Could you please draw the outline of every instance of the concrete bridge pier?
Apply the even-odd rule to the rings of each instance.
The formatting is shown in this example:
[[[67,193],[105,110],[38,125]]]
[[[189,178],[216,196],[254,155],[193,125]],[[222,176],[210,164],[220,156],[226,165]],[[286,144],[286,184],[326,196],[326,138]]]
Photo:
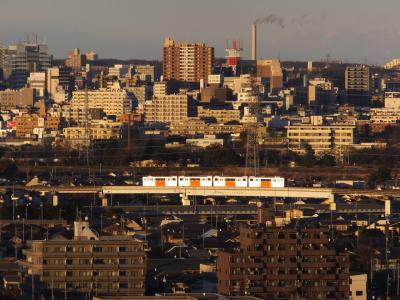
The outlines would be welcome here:
[[[109,201],[107,197],[103,196],[101,199],[102,207],[108,207],[109,205]]]
[[[59,197],[57,193],[54,193],[52,196],[52,204],[55,208],[56,207],[59,205]]]
[[[183,207],[184,206],[190,206],[191,202],[190,204],[190,200],[187,194],[185,192],[184,194],[180,194],[181,199]]]

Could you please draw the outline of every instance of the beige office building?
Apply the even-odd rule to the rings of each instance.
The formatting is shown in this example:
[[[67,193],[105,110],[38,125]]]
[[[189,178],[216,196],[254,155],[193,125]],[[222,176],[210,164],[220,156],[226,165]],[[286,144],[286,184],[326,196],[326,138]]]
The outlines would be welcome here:
[[[52,294],[73,299],[75,294],[79,293],[96,295],[133,296],[140,296],[144,294],[144,285],[146,265],[145,247],[144,243],[129,236],[122,235],[100,236],[90,229],[88,222],[81,221],[74,223],[74,238],[70,240],[60,235],[48,240],[34,240],[29,242],[29,249],[23,250],[25,258],[19,262],[22,269],[23,291],[28,295],[32,295],[32,281],[34,293],[48,300]]]
[[[283,74],[280,62],[279,60],[257,60],[257,77],[266,78],[270,79],[270,91],[274,90],[275,89],[281,89],[283,86]]]

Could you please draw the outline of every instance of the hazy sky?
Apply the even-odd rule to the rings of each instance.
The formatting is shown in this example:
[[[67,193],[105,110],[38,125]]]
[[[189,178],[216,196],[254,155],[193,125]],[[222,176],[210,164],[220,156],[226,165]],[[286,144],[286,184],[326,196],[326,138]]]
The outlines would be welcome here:
[[[68,49],[78,47],[85,51],[93,49],[102,57],[127,58],[160,59],[163,38],[170,35],[174,40],[203,41],[215,47],[217,57],[224,56],[226,40],[234,38],[240,39],[244,48],[243,57],[250,57],[250,27],[253,20],[273,14],[284,19],[284,27],[274,24],[263,24],[258,27],[259,46],[258,51],[259,57],[274,58],[280,55],[281,60],[319,60],[329,53],[331,58],[352,62],[367,62],[371,64],[381,64],[400,55],[400,23],[398,15],[400,8],[400,0],[213,0],[13,0],[0,0],[0,40],[5,44],[25,39],[27,33],[38,33],[40,38],[46,37],[51,51],[58,58],[65,57]]]

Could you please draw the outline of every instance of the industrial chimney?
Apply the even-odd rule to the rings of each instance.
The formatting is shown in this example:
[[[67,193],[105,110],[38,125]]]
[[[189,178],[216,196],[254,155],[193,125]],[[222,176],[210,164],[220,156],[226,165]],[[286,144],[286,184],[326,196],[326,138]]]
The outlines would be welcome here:
[[[253,23],[252,28],[252,60],[257,60],[257,24],[255,23]]]

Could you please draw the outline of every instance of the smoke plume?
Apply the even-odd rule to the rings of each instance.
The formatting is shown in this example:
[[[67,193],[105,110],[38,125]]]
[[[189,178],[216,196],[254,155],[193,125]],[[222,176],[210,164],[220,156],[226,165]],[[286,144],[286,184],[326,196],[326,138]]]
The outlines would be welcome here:
[[[271,14],[267,16],[262,18],[258,18],[253,22],[256,24],[275,24],[283,28],[285,27],[285,22],[283,17],[279,17],[274,14]]]

